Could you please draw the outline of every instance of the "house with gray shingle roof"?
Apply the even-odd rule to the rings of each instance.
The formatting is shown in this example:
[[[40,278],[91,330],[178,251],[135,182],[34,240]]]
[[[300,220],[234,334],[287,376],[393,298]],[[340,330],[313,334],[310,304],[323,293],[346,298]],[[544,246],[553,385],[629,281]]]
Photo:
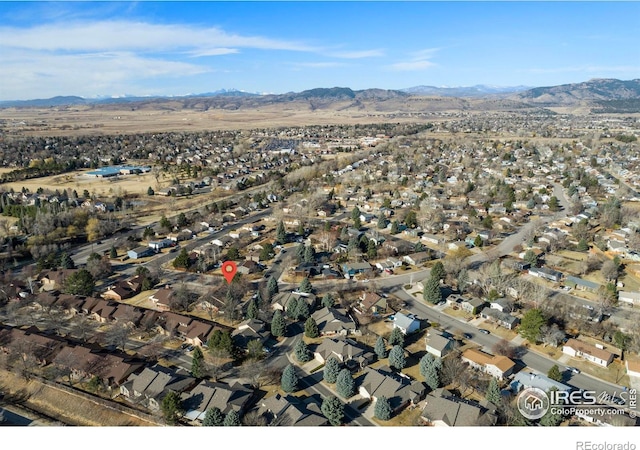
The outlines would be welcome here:
[[[315,402],[312,398],[307,398],[306,400],[288,395],[284,396],[277,394],[262,400],[258,408],[258,413],[267,419],[269,425],[288,426],[303,426],[307,427],[316,426],[327,426],[329,423],[322,413],[319,404]]]
[[[340,339],[328,338],[322,341],[315,350],[314,355],[315,359],[324,364],[328,358],[332,356],[336,358],[339,362],[344,363],[348,366],[353,366],[362,368],[374,361],[375,357],[374,353],[363,347],[354,340],[341,338]]]
[[[359,386],[359,394],[366,398],[370,398],[375,402],[380,396],[385,396],[389,402],[391,407],[394,412],[398,412],[411,404],[414,405],[424,398],[427,390],[425,384],[411,379],[404,375],[393,372],[389,367],[381,367],[377,369],[366,367]]]
[[[496,424],[497,418],[496,407],[490,403],[485,401],[480,403],[464,399],[454,395],[446,389],[438,388],[426,396],[425,406],[421,415],[421,419],[425,422],[433,426],[491,426]]]
[[[399,328],[404,335],[410,334],[419,330],[421,326],[421,322],[415,315],[408,313],[397,312],[394,316],[393,323],[393,328]]]
[[[245,411],[253,395],[253,391],[237,382],[232,385],[224,383],[203,380],[191,390],[180,395],[185,412],[184,417],[192,421],[204,419],[207,410],[216,406],[224,415],[233,410],[241,414]]]
[[[152,410],[159,410],[162,399],[168,392],[173,391],[179,393],[188,390],[194,386],[197,380],[189,375],[184,369],[175,370],[157,364],[152,367],[146,367],[138,374],[131,374],[127,380],[120,388],[120,392],[128,401],[140,403]]]
[[[433,330],[428,333],[426,340],[426,351],[436,357],[441,358],[447,354],[453,349],[454,345],[454,341],[450,338],[435,330]]]
[[[355,333],[357,329],[355,321],[349,316],[346,310],[342,308],[325,307],[313,313],[311,317],[316,321],[320,334],[324,336],[335,335],[346,335]]]

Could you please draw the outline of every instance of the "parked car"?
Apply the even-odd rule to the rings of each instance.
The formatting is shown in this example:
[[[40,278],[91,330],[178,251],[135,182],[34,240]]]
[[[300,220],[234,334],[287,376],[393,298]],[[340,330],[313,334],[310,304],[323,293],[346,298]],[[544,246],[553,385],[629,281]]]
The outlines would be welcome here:
[[[572,373],[577,374],[581,373],[580,372],[580,370],[574,367],[567,366],[569,367],[565,368]]]
[[[471,339],[472,337],[473,336],[469,333],[464,333],[463,336],[465,339]]]
[[[484,329],[479,329],[479,332],[484,334],[488,334],[487,335],[491,333],[488,330]]]

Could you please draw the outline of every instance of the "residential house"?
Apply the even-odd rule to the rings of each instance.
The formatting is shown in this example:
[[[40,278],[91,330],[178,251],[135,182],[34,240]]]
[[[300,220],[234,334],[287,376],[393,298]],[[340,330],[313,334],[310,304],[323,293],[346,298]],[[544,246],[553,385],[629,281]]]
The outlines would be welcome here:
[[[181,397],[185,418],[192,421],[202,421],[206,414],[207,410],[215,407],[219,409],[223,414],[227,414],[231,411],[235,411],[242,415],[245,412],[253,396],[253,390],[237,382],[231,385],[225,383],[203,380],[189,391],[183,391]]]
[[[351,278],[359,274],[364,274],[368,273],[372,271],[372,266],[367,262],[362,262],[358,263],[346,263],[342,265],[341,269],[345,278]]]
[[[136,293],[127,282],[120,282],[115,285],[113,285],[102,294],[101,295],[102,298],[108,300],[112,300],[120,302],[123,300],[133,297]]]
[[[527,270],[530,275],[545,279],[554,282],[559,282],[563,277],[562,272],[547,268],[542,268],[532,267]]]
[[[440,426],[453,427],[460,426],[464,427],[475,426],[491,426],[497,424],[497,408],[487,401],[477,402],[461,398],[447,390],[442,388],[438,388],[426,396],[425,405],[420,417],[426,423],[432,426]]]
[[[94,306],[89,312],[89,317],[97,321],[104,323],[111,321],[116,310],[117,304],[107,301],[108,300],[99,299]]]
[[[141,246],[128,251],[127,252],[127,256],[131,259],[138,259],[153,255],[154,254],[154,250],[152,248],[148,247]]]
[[[531,387],[540,389],[546,392],[552,389],[556,389],[563,392],[571,392],[574,388],[560,382],[553,380],[546,375],[523,371],[521,371],[515,374],[510,384],[510,388],[512,392],[517,393],[523,389]]]
[[[636,361],[630,361],[629,359],[625,359],[625,365],[627,370],[627,374],[628,376],[636,378],[640,378],[640,362]]]
[[[412,380],[406,376],[393,371],[388,367],[384,366],[377,369],[366,367],[362,376],[358,391],[361,396],[372,399],[374,403],[382,396],[386,397],[390,404],[392,410],[395,414],[410,405],[415,405],[419,402],[424,399],[427,389],[424,383]]]
[[[239,324],[231,334],[235,344],[238,347],[246,350],[248,342],[258,340],[263,346],[270,337],[270,328],[268,324],[258,319],[247,319]]]
[[[41,291],[49,291],[62,289],[64,285],[66,278],[72,274],[76,273],[80,269],[54,269],[44,271],[38,276],[41,286]]]
[[[157,364],[151,367],[146,367],[138,374],[131,374],[126,381],[120,388],[120,392],[127,401],[136,403],[140,403],[151,410],[158,411],[163,399],[168,393],[172,391],[180,394],[193,388],[197,384],[197,379],[191,376],[183,369],[174,370]]]
[[[173,335],[181,338],[185,337],[189,326],[193,319],[192,318],[175,313],[165,311],[159,315],[156,325],[160,332],[169,336]]]
[[[341,308],[328,307],[323,307],[323,308],[313,313],[312,316],[315,321],[322,336],[343,335],[353,334],[357,332],[357,327],[355,321],[350,317],[345,309]]]
[[[345,364],[348,368],[357,369],[361,369],[372,363],[375,359],[375,355],[355,341],[349,339],[339,338],[341,339],[327,338],[322,341],[317,347],[314,353],[314,358],[322,364],[324,364],[328,358],[333,356],[341,363]]]
[[[466,362],[472,367],[488,374],[500,380],[510,376],[513,372],[515,368],[515,364],[512,360],[505,356],[499,355],[491,355],[480,350],[474,349],[466,349],[461,356],[462,361]]]
[[[68,345],[61,349],[51,363],[57,366],[65,368],[70,371],[70,377],[75,380],[90,379],[97,376],[105,386],[118,386],[124,382],[133,373],[141,368],[143,364],[132,359],[127,356],[121,356],[110,353],[105,353],[98,349],[95,350],[91,348],[78,345],[76,346]]]
[[[474,297],[472,298],[464,298],[460,304],[460,308],[465,311],[471,314],[476,314],[482,310],[486,302],[480,298]]]
[[[425,340],[426,342],[426,351],[436,357],[441,358],[447,355],[454,347],[454,342],[451,338],[436,330],[432,328],[429,332]]]
[[[328,426],[329,422],[321,411],[320,406],[313,398],[308,398],[304,399],[288,395],[283,397],[279,393],[273,396],[265,398],[261,400],[257,411],[261,415],[265,417],[269,425],[274,426],[300,426],[307,427]]]
[[[606,367],[613,362],[614,354],[604,349],[604,346],[599,344],[595,345],[588,344],[573,338],[570,338],[563,346],[563,353],[576,358],[582,358],[601,366]]]
[[[214,329],[214,325],[198,319],[193,319],[188,325],[184,333],[185,340],[188,344],[203,347],[201,346],[205,345],[210,335]]]
[[[618,301],[632,305],[639,305],[640,303],[640,292],[623,291],[619,291],[618,294]]]
[[[155,305],[158,310],[165,311],[169,311],[171,308],[171,301],[173,294],[173,289],[169,286],[165,286],[152,294],[149,298]]]
[[[131,305],[125,304],[117,304],[115,311],[111,314],[112,320],[113,320],[119,323],[138,325],[140,321],[143,316],[143,311]]]
[[[480,314],[482,318],[498,324],[499,325],[510,330],[515,328],[519,324],[520,320],[516,317],[504,312],[498,310],[493,308],[484,308]]]
[[[5,328],[0,326],[0,351],[7,354],[18,353],[24,358],[34,358],[38,364],[43,366],[53,361],[57,354],[65,347],[66,343],[51,336],[42,335],[36,327],[31,327],[27,329],[11,328]]]
[[[287,291],[285,292],[280,292],[275,295],[272,301],[271,306],[273,310],[277,309],[282,311],[286,311],[287,306],[292,299],[296,299],[296,301],[305,301],[309,307],[311,312],[315,307],[317,299],[315,295],[310,293],[305,293],[294,291]]]
[[[418,252],[416,253],[412,253],[403,257],[404,262],[408,264],[413,266],[417,266],[423,264],[431,259],[429,252]]]
[[[368,313],[376,315],[386,313],[388,308],[387,299],[384,297],[372,292],[364,292],[360,298],[359,307],[362,313],[368,314]]]
[[[601,285],[598,283],[587,280],[573,276],[567,276],[565,281],[565,285],[579,290],[591,292],[597,292]]]
[[[421,326],[421,321],[414,314],[408,313],[398,312],[394,314],[393,323],[393,328],[399,328],[403,334],[407,335],[415,332],[420,330]]]
[[[172,239],[166,238],[163,239],[150,241],[148,242],[148,246],[152,249],[157,252],[164,248],[172,247],[175,243]]]

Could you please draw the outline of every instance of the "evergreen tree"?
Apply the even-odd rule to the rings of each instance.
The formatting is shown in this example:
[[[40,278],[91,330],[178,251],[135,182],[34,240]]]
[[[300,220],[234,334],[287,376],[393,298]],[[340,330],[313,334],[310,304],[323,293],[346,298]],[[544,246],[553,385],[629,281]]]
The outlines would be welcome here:
[[[270,276],[267,283],[267,291],[269,296],[269,300],[272,300],[275,295],[279,292],[278,283],[276,279],[272,276]]]
[[[315,338],[319,336],[319,331],[318,326],[316,322],[313,318],[314,317],[310,317],[306,320],[305,325],[305,336],[311,338]]]
[[[430,277],[425,284],[423,292],[423,296],[424,300],[433,304],[436,304],[442,301],[442,294],[440,288],[440,280],[434,277]]]
[[[377,248],[375,243],[373,240],[369,240],[367,244],[367,258],[370,259],[375,259],[377,256]]]
[[[196,378],[201,378],[204,374],[204,357],[202,352],[199,346],[195,346],[192,355],[192,360],[191,375]]]
[[[219,408],[215,407],[212,407],[207,410],[204,418],[202,424],[204,426],[222,426],[224,421],[225,417]]]
[[[306,263],[314,263],[315,261],[315,250],[313,246],[309,245],[310,246],[305,246],[305,249],[303,257],[303,261]]]
[[[335,306],[334,305],[334,300],[333,296],[329,293],[326,293],[322,298],[321,303],[323,307],[327,307],[327,308]]]
[[[336,380],[336,392],[344,398],[348,398],[352,397],[355,393],[355,382],[350,371],[344,367],[339,373]]]
[[[474,240],[473,243],[474,246],[479,248],[483,246],[483,241],[479,234],[477,235]]]
[[[69,254],[65,252],[63,252],[60,256],[60,268],[65,269],[73,269],[75,268],[75,264],[73,260]],[[97,258],[100,258],[99,254]]]
[[[323,414],[329,421],[333,426],[337,426],[341,425],[344,418],[344,404],[335,396],[332,395],[324,398],[321,406],[321,410]]]
[[[492,377],[487,388],[485,397],[487,401],[488,401],[494,405],[499,407],[502,402],[502,395],[496,379]]]
[[[299,380],[293,365],[289,364],[284,368],[281,378],[281,387],[286,393],[290,393],[296,391],[298,386],[298,382]]]
[[[399,370],[403,369],[406,365],[406,359],[404,353],[404,349],[398,345],[394,345],[390,351],[388,357],[390,366],[394,367]]]
[[[181,268],[185,269],[189,267],[190,259],[189,261],[189,256],[186,249],[182,248],[180,252],[173,262],[173,267],[176,268]]]
[[[381,214],[378,218],[377,224],[377,228],[380,229],[384,229],[387,227],[388,223],[388,221],[385,216]]]
[[[446,277],[446,272],[443,264],[441,261],[437,261],[432,268],[430,274],[431,278],[435,278],[438,280],[442,280]]]
[[[170,425],[176,425],[184,412],[184,410],[179,394],[174,391],[170,391],[163,399],[161,403],[161,409],[164,418],[166,422]]]
[[[117,258],[117,251],[115,247],[113,245],[110,249],[110,253],[109,255],[111,259],[113,259]]]
[[[297,320],[298,306],[298,298],[294,296],[292,296],[287,304],[286,309],[286,316],[293,320]]]
[[[427,384],[431,389],[437,389],[440,385],[440,371],[442,367],[442,360],[439,358],[435,358],[432,354],[426,353],[421,359],[419,363],[419,368],[420,374],[424,377]]]
[[[285,335],[286,327],[286,323],[284,318],[280,310],[276,310],[274,313],[271,324],[271,332],[274,337],[281,337]]]
[[[312,293],[313,289],[311,283],[308,278],[305,277],[301,282],[299,287],[299,291],[305,293]]]
[[[584,238],[583,238],[579,240],[579,241],[576,248],[578,252],[585,252],[589,250],[589,246],[587,242]]]
[[[548,377],[553,380],[558,382],[562,381],[562,374],[557,364],[554,364],[549,370],[547,374]]]
[[[382,395],[377,400],[374,409],[374,415],[377,419],[386,421],[390,419],[392,414],[392,410],[389,401],[386,396]]]
[[[530,342],[535,343],[539,341],[541,333],[542,326],[546,324],[546,320],[540,310],[536,308],[528,310],[523,316],[519,328],[519,334]]]
[[[340,372],[340,364],[336,357],[331,356],[326,360],[323,372],[323,378],[325,382],[332,384],[336,383],[338,376]]]
[[[300,299],[296,310],[296,316],[298,320],[305,320],[309,318],[310,317],[310,313],[309,306],[307,303],[304,299]]]
[[[230,410],[227,414],[224,419],[223,426],[241,426],[240,417],[238,412],[234,410]]]
[[[306,249],[306,247],[303,243],[299,243],[296,247],[296,259],[298,263],[299,264],[300,264],[304,261],[304,257]]]
[[[85,269],[81,269],[77,272],[73,273],[66,278],[64,282],[64,292],[68,294],[85,296],[89,296],[93,293],[95,286],[95,282],[93,277],[90,272]]]
[[[549,408],[545,415],[539,419],[539,424],[543,426],[559,426],[565,418],[560,414],[561,408]],[[555,387],[550,390],[558,390]],[[564,402],[560,401],[560,405]]]
[[[259,315],[259,310],[255,299],[252,298],[249,303],[247,310],[246,318],[249,319],[257,319]]]
[[[396,327],[392,330],[388,339],[388,344],[392,346],[398,345],[402,347],[404,347],[404,335],[400,329]]]
[[[387,352],[385,342],[382,336],[379,336],[376,341],[375,345],[374,350],[378,358],[379,359],[383,359],[387,357]]]
[[[294,348],[295,355],[297,360],[302,363],[305,363],[311,360],[312,355],[307,345],[301,338],[296,344]]]
[[[390,234],[394,235],[399,233],[399,225],[397,220],[394,220],[392,223],[390,231]]]
[[[152,187],[150,185],[147,190],[147,195],[152,196],[155,194],[155,193]]]
[[[277,225],[276,230],[276,243],[282,245],[286,243],[286,232],[283,221],[281,220],[280,220]]]

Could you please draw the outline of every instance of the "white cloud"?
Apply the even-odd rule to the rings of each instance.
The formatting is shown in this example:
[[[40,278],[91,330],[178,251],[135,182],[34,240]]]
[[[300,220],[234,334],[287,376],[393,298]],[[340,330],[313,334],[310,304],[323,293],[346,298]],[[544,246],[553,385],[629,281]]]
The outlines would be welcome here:
[[[189,55],[193,57],[219,56],[224,55],[231,54],[235,54],[239,53],[239,49],[227,48],[213,48],[209,49],[206,49],[189,52]]]
[[[257,36],[245,36],[228,33],[218,28],[199,28],[182,25],[168,25],[116,20],[85,23],[61,23],[41,25],[29,28],[0,27],[0,41],[3,47],[22,49],[57,51],[106,51],[115,50],[160,51],[242,47],[246,48],[300,51],[313,51],[313,48],[299,43]]]
[[[395,63],[388,66],[389,69],[395,71],[417,71],[426,70],[436,66],[431,60],[435,54],[440,49],[436,48],[430,48],[428,49],[423,49],[410,54],[411,58],[409,61],[404,61]]]
[[[346,65],[344,63],[336,62],[309,62],[305,63],[294,63],[293,66],[297,68],[330,68],[344,66]]]
[[[370,50],[356,51],[351,51],[331,53],[328,55],[337,58],[352,59],[359,59],[373,57],[380,57],[385,55],[384,51],[380,49],[374,49]]]
[[[418,61],[401,62],[389,65],[389,69],[397,71],[414,71],[425,70],[435,66],[436,64],[430,61],[426,60],[416,60]]]

